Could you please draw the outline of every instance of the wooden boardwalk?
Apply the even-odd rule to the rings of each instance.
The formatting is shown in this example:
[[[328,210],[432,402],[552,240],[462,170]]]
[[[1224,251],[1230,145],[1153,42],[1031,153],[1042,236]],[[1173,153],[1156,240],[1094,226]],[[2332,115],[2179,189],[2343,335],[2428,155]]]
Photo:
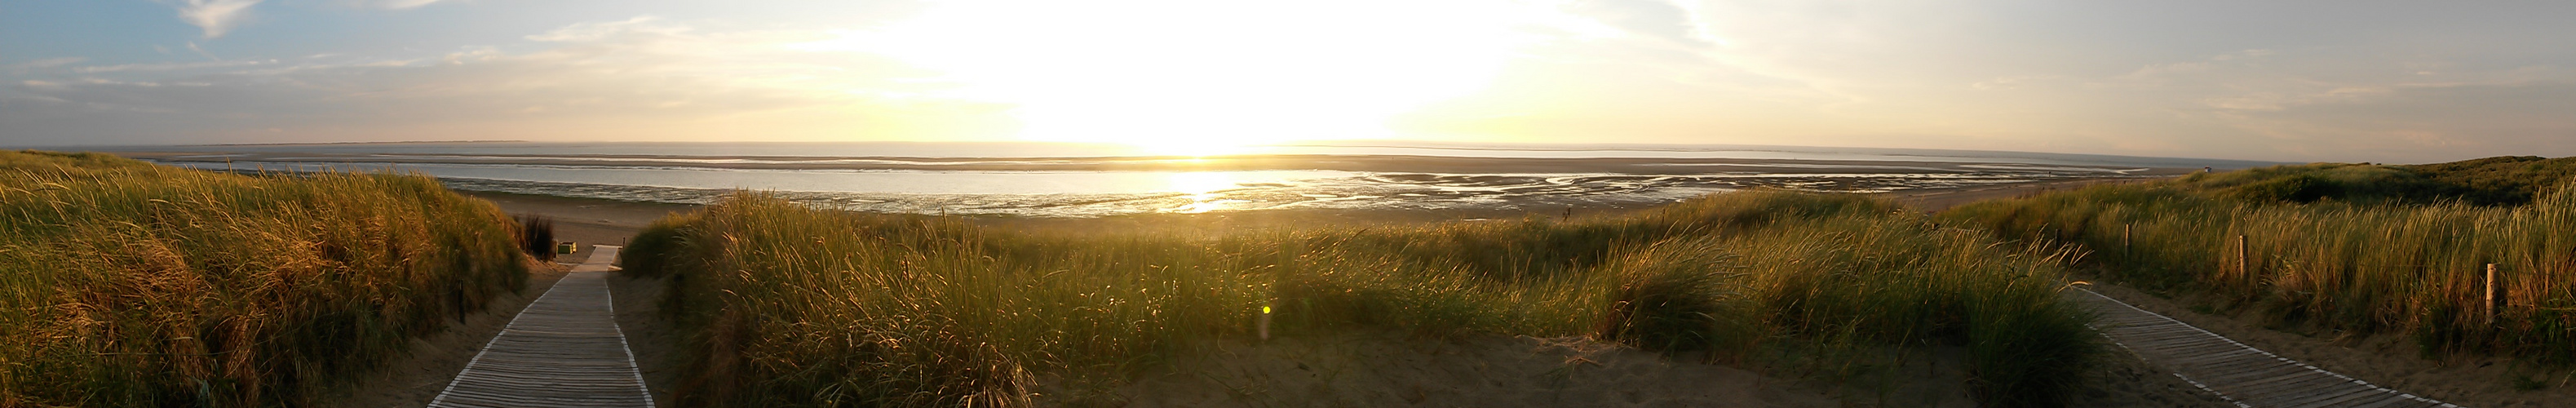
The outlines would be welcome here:
[[[653,407],[653,401],[614,317],[612,301],[606,279],[620,246],[594,246],[591,256],[516,316],[500,334],[493,338],[446,389],[431,402],[430,407]]]
[[[2102,316],[2093,326],[2116,344],[2192,384],[2243,407],[2361,407],[2388,408],[2459,407],[2454,405],[2381,387],[2262,351],[2156,313],[2149,312],[2087,290],[2080,289],[2069,297],[2090,306]]]

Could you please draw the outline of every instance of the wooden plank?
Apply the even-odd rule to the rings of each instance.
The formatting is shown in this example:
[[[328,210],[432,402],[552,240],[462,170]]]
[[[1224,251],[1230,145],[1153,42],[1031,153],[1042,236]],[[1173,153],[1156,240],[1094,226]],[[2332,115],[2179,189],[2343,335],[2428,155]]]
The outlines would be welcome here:
[[[2143,331],[2121,336],[2135,343],[2152,344],[2187,343],[2191,340],[2200,340],[2210,336],[2205,333],[2185,328],[2180,328],[2166,331]]]
[[[2275,386],[2284,383],[2306,380],[2311,373],[2307,368],[2291,365],[2294,369],[2257,377],[2237,378],[2213,378],[2213,381],[2225,383],[2228,388],[2251,392]],[[2220,377],[2218,376],[2204,376],[2208,377]]]
[[[2384,390],[2371,387],[2356,386],[2345,389],[2339,394],[2316,399],[2306,403],[2289,407],[2290,408],[2321,408],[2342,406],[2361,401],[2366,398],[2377,397],[2395,397]]]
[[[2309,372],[2285,376],[2287,380],[2260,387],[2238,387],[2235,394],[2245,399],[2256,400],[2273,400],[2281,406],[2286,406],[2299,401],[2305,401],[2304,397],[2311,396],[2330,386],[2348,381]],[[2284,396],[2295,396],[2299,398],[2280,398]]]
[[[2079,288],[2071,297],[2092,307],[2102,319],[2093,327],[2116,344],[2157,365],[2175,370],[2174,375],[2240,405],[2251,407],[2309,408],[2332,407],[2404,408],[2457,406],[2377,386],[2274,355],[2195,327]]]
[[[2204,342],[2161,348],[2151,348],[2152,351],[2170,356],[2171,361],[2184,364],[2191,364],[2249,357],[2267,359],[2271,358],[2258,352],[2229,344],[2216,342]]]
[[[2276,361],[2268,361],[2269,364],[2260,364],[2252,367],[2230,368],[2212,368],[2205,377],[2209,381],[2227,383],[2240,387],[2256,385],[2258,381],[2268,380],[2306,371],[2305,367]]]
[[[642,381],[627,343],[615,322],[613,299],[604,276],[615,269],[606,263],[614,259],[620,247],[595,245],[590,261],[578,266],[532,303],[507,325],[431,403],[431,407],[653,407],[650,391]]]

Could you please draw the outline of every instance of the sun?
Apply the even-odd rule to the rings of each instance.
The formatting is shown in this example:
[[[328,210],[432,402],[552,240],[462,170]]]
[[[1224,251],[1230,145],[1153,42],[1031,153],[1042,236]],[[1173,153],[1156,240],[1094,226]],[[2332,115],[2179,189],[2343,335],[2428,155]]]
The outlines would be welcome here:
[[[1486,85],[1518,49],[1534,40],[1524,23],[1544,11],[1522,3],[1495,1],[1352,1],[1255,2],[1154,0],[1090,2],[1036,1],[964,1],[939,3],[911,19],[872,30],[841,32],[841,37],[809,47],[880,53],[942,73],[962,86],[943,96],[1008,103],[1021,126],[1017,137],[1023,140],[1122,143],[1165,154],[1198,155],[1219,154],[1249,146],[1303,140],[1389,137],[1386,120],[1422,105],[1467,94]]]

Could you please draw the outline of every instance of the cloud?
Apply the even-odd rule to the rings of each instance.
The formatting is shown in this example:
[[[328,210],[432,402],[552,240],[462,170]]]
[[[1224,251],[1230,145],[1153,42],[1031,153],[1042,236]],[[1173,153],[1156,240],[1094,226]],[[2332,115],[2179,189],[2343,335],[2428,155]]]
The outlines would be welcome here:
[[[47,68],[57,67],[87,61],[87,57],[59,57],[57,58],[50,58],[8,65],[7,68],[19,70]]]
[[[1689,12],[1674,4],[1663,0],[1583,0],[1567,6],[1569,12],[1592,18],[1604,24],[1640,34],[1695,45],[1706,45],[1712,42],[1702,37]]]
[[[538,34],[526,36],[528,40],[547,42],[577,42],[598,41],[612,36],[641,34],[676,35],[690,30],[687,26],[663,22],[658,16],[638,16],[627,20],[611,22],[590,22],[580,23]]]
[[[71,68],[72,72],[87,74],[138,71],[171,71],[252,66],[278,63],[274,60],[260,61],[243,60],[239,61],[168,62],[164,63],[148,63],[126,64],[99,66],[86,66]]]
[[[2275,54],[2272,50],[2251,49],[2212,56],[2202,60],[2192,61],[2150,64],[2127,73],[2113,77],[2108,81],[2095,84],[2099,86],[2158,86],[2180,81],[2198,81],[2210,79],[2210,74],[2217,70],[2248,67],[2259,63],[2258,59]]]
[[[387,9],[402,10],[416,8],[439,2],[442,0],[385,0],[374,3],[376,6]]]
[[[2450,84],[2401,86],[2371,91],[2368,97],[2330,98],[2283,104],[2267,109],[2230,112],[2221,117],[2233,126],[2277,138],[2332,146],[2331,154],[2403,161],[2447,161],[2505,154],[2562,153],[2576,148],[2576,120],[2565,112],[2576,112],[2576,82],[2543,81],[2487,84]]]
[[[996,138],[1009,134],[1008,106],[918,97],[948,87],[928,72],[879,56],[858,53],[797,51],[783,45],[825,38],[818,32],[787,31],[696,32],[689,25],[640,19],[575,25],[541,34],[548,47],[507,53],[495,47],[465,47],[443,56],[407,60],[347,58],[136,64],[54,69],[60,79],[29,80],[0,85],[0,110],[12,133],[72,143],[238,140],[384,140],[449,138],[679,140],[718,136],[756,140],[930,138]]]
[[[700,10],[642,7],[604,20],[508,33],[503,44],[404,43],[404,47],[292,51],[335,53],[326,59],[259,54],[273,46],[204,43],[235,62],[172,43],[155,60],[75,61],[12,59],[0,68],[0,110],[10,134],[228,136],[231,129],[278,129],[302,138],[476,138],[669,140],[695,134],[770,140],[812,137],[930,139],[992,134],[1037,105],[996,89],[1037,86],[1100,110],[1152,111],[1092,97],[1107,94],[1189,108],[1234,109],[1202,95],[1318,95],[1312,105],[1384,102],[1351,97],[1382,92],[1342,78],[1474,77],[1451,98],[1404,104],[1393,122],[1415,135],[1491,140],[1783,144],[2026,150],[2284,160],[2433,161],[2497,154],[2576,154],[2576,125],[2556,117],[2576,109],[2576,58],[2548,40],[2572,32],[2547,20],[2567,10],[2406,6],[2323,9],[2197,0],[2155,4],[1873,0],[1541,0],[1486,14],[1400,1],[1443,18],[1387,18],[1381,4],[1355,1],[1225,8],[1178,0],[1153,4],[1076,5],[865,3],[919,12],[848,13],[767,7]],[[161,0],[214,38],[253,19],[261,0]],[[1477,75],[1401,60],[1471,54],[1494,61]],[[450,0],[322,0],[371,9],[418,9]],[[1492,33],[1440,28],[1493,15],[1516,19]],[[776,22],[764,12],[853,16],[824,23]],[[1132,84],[1184,83],[1182,75],[1217,85],[1139,92]],[[1171,21],[1172,30],[1053,9]],[[1460,53],[1457,38],[1493,39],[1499,52]],[[904,53],[998,66],[987,74]],[[898,36],[913,25],[954,28],[931,36]],[[1226,19],[1188,10],[1257,10]],[[1114,53],[1081,51],[1095,44],[1121,44]],[[849,47],[796,49],[846,39]],[[1339,47],[1318,38],[1379,47]],[[857,34],[800,30],[829,26]],[[960,80],[1009,86],[961,87]],[[1412,41],[1388,33],[1426,33]]]
[[[264,0],[185,0],[184,4],[177,5],[177,9],[182,20],[202,29],[204,38],[219,38],[231,30],[249,15],[249,9]]]

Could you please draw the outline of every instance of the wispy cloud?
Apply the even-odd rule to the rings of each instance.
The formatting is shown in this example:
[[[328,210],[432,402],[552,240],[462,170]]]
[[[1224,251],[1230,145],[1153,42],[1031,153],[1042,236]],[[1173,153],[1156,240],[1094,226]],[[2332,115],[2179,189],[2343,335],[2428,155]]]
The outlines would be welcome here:
[[[416,8],[439,2],[442,0],[383,0],[374,4],[381,8],[400,10]]]
[[[698,31],[683,23],[646,19],[575,24],[533,36],[546,47],[509,53],[494,47],[464,47],[442,57],[401,60],[353,58],[232,60],[52,67],[52,77],[0,83],[0,113],[12,114],[12,128],[66,135],[197,137],[209,140],[274,140],[278,137],[347,138],[346,128],[371,129],[365,137],[391,140],[473,133],[528,139],[611,136],[636,140],[676,140],[753,130],[770,138],[841,139],[879,135],[941,134],[996,138],[1009,106],[913,97],[947,87],[929,73],[881,56],[795,50],[784,45],[829,38],[817,31]],[[261,132],[284,128],[286,137]]]
[[[1782,144],[2032,150],[2290,160],[2442,161],[2493,154],[2576,154],[2576,59],[2548,40],[2575,32],[2546,18],[2576,11],[2576,2],[2519,7],[2384,6],[2323,9],[2190,0],[2145,5],[2090,3],[2039,6],[2015,0],[1736,0],[1310,1],[1241,6],[1183,0],[1119,0],[1073,4],[1032,0],[847,2],[716,8],[621,1],[617,7],[547,7],[512,22],[559,21],[542,29],[491,22],[479,13],[403,13],[478,4],[470,0],[151,0],[162,6],[132,18],[167,25],[171,9],[202,38],[130,37],[94,53],[12,55],[0,67],[0,131],[73,141],[197,137],[242,140],[370,138],[683,139],[713,135],[757,135],[761,138],[930,140],[1013,135],[1048,103],[1085,108],[1052,113],[1116,127],[1141,121],[1077,113],[1118,111],[1220,124],[1265,114],[1228,101],[1251,94],[1295,112],[1381,105],[1398,137],[1492,140]],[[327,4],[468,35],[371,38],[330,49],[242,41],[297,41],[299,37],[254,35],[211,41],[239,29],[258,34],[336,32],[335,14],[285,18],[289,10]],[[1389,98],[1378,83],[1405,87],[1441,98]],[[1393,18],[1417,8],[1436,18]]]
[[[63,66],[86,61],[87,57],[59,57],[57,58],[50,58],[8,65],[7,68],[18,69],[49,68]]]
[[[249,9],[264,0],[185,0],[185,3],[176,6],[182,20],[201,28],[205,38],[219,38],[230,31],[249,15]]]
[[[204,49],[194,42],[192,41],[187,43],[187,48],[201,56],[213,61],[223,61],[224,59],[216,56]]]
[[[1596,19],[1604,24],[1645,35],[1693,45],[1707,45],[1713,42],[1703,36],[1689,12],[1676,4],[1660,0],[1584,0],[1568,5],[1568,11]]]
[[[198,69],[250,66],[275,63],[275,60],[267,61],[215,61],[172,63],[147,63],[94,66],[84,66],[71,69],[75,72],[86,74],[97,73],[144,71],[168,71]]]
[[[540,34],[525,36],[528,40],[548,42],[576,42],[595,41],[614,36],[638,33],[651,34],[674,34],[689,31],[688,27],[675,24],[663,23],[658,16],[638,16],[627,20],[610,22],[591,22],[579,23]]]

